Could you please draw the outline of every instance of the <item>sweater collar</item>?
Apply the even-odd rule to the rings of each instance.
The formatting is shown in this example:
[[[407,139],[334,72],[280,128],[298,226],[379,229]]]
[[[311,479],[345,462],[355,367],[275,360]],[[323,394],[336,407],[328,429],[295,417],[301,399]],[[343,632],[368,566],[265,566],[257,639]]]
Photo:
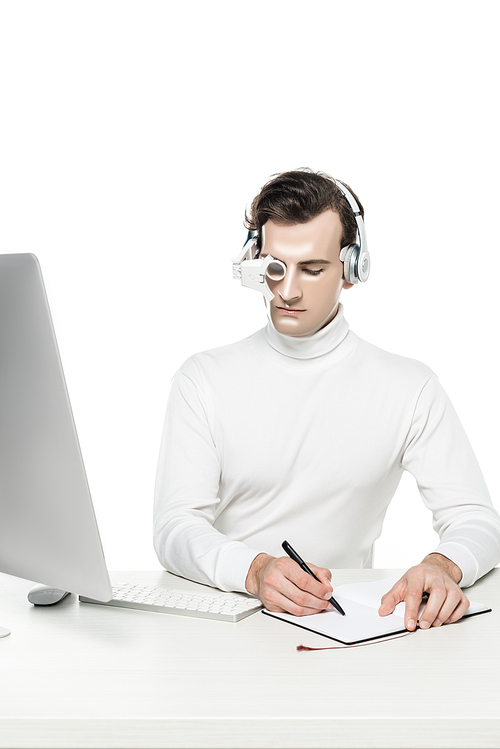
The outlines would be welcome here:
[[[327,354],[335,349],[346,337],[349,331],[349,326],[344,317],[343,305],[339,303],[337,314],[330,323],[316,333],[310,336],[300,337],[289,336],[278,332],[270,322],[264,329],[265,337],[270,346],[278,352],[288,357],[296,359],[313,359]]]

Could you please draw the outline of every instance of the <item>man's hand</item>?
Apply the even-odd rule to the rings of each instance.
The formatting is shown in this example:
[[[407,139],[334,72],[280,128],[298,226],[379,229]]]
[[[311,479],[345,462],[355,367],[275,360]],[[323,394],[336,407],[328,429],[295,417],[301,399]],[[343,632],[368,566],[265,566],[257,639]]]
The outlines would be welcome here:
[[[245,585],[248,592],[259,597],[261,601],[268,610],[276,612],[286,612],[299,616],[318,613],[323,610],[329,610],[334,609],[329,600],[333,592],[330,582],[331,573],[328,569],[320,568],[308,563],[308,565],[321,582],[317,581],[301,569],[298,564],[288,557],[281,557],[277,558],[261,553],[253,561],[248,572]]]
[[[458,585],[462,575],[460,568],[450,560],[438,553],[431,553],[420,564],[410,568],[392,588],[381,599],[382,604],[379,609],[379,615],[384,616],[392,613],[396,605],[402,601],[406,601],[405,614],[405,627],[412,632],[417,626],[418,612],[424,593],[428,593],[428,600],[419,621],[420,628],[424,629],[454,622],[460,619],[467,610],[470,603]]]

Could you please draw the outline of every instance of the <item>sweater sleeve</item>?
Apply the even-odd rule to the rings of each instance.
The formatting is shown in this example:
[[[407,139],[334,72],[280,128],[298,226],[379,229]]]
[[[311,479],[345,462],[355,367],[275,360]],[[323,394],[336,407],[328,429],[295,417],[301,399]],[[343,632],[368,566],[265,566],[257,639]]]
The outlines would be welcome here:
[[[173,377],[162,438],[156,481],[154,511],[154,546],[161,564],[170,571],[186,578],[225,590],[244,591],[247,572],[253,560],[261,550],[253,550],[240,542],[233,541],[215,529],[213,525],[220,500],[218,496],[221,467],[207,418],[205,398],[201,385],[196,378],[180,371]]]
[[[436,376],[432,375],[427,381],[420,393],[406,440],[401,465],[415,477],[422,499],[433,515],[433,528],[439,534],[440,542],[434,551],[443,555],[459,566],[462,571],[461,587],[468,587],[493,568],[500,560],[500,516],[494,508],[479,466],[464,430],[452,405]]]

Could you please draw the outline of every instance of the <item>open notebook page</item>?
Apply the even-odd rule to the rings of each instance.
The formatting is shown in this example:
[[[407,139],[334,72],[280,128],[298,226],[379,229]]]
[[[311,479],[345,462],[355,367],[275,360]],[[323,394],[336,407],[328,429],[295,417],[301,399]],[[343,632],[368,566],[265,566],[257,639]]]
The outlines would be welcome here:
[[[301,617],[285,613],[275,613],[264,609],[263,613],[346,644],[353,644],[367,640],[407,631],[404,625],[404,616],[405,602],[398,604],[394,613],[384,617],[379,616],[378,611],[382,595],[388,591],[399,578],[390,578],[370,582],[341,585],[335,588],[333,594],[347,615],[343,617],[337,610]],[[486,612],[492,610],[480,604],[472,602],[466,615]],[[421,603],[419,617],[425,606],[425,603]]]

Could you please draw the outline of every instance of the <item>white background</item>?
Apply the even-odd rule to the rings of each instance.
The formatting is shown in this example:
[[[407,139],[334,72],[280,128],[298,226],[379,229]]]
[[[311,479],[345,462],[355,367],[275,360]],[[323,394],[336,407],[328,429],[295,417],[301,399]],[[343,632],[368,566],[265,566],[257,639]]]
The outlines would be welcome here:
[[[0,252],[33,252],[40,258],[109,569],[159,569],[150,538],[156,464],[170,377],[191,353],[244,338],[267,323],[261,296],[233,282],[230,261],[246,237],[242,222],[245,207],[272,174],[302,166],[325,171],[349,183],[363,202],[373,267],[369,283],[343,294],[347,320],[358,335],[388,350],[425,361],[436,372],[455,405],[479,459],[495,503],[499,507],[498,436],[499,406],[498,321],[499,240],[496,232],[499,199],[498,2],[329,1],[173,2],[2,0],[0,6]],[[438,542],[411,475],[405,477],[391,506],[375,556],[375,567],[410,567]]]

